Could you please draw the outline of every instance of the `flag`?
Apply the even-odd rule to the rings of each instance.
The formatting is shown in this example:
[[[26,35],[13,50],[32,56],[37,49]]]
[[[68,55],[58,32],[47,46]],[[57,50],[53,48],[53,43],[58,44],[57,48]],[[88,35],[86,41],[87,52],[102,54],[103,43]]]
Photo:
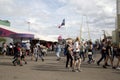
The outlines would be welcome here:
[[[61,24],[61,25],[58,26],[58,28],[60,28],[65,25],[65,20],[64,18]]]

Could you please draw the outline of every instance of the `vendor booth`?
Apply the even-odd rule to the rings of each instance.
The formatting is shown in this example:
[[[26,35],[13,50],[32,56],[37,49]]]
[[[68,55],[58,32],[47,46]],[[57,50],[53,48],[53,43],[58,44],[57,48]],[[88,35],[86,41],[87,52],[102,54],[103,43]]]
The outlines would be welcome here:
[[[24,40],[27,39],[25,40],[30,40],[34,38],[34,34],[29,33],[27,32],[19,31],[15,29],[1,25],[0,26],[0,37],[7,37],[12,38],[16,41],[17,40],[18,41],[19,39],[19,41]]]

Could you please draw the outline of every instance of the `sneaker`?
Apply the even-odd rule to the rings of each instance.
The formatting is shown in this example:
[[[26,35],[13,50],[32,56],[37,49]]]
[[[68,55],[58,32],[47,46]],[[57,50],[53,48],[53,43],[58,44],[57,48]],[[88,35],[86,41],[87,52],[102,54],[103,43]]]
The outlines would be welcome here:
[[[97,63],[98,67],[100,65],[98,61]]]
[[[24,63],[27,64],[27,62]]]
[[[20,66],[23,66],[21,63]]]
[[[44,62],[44,59],[42,59],[42,62]]]
[[[35,61],[37,62],[37,58]]]
[[[14,66],[18,65],[14,62],[12,62]]]
[[[105,64],[105,66],[111,66],[109,64]]]
[[[69,69],[69,67],[64,67],[67,69]]]
[[[72,72],[76,72],[77,71],[73,69]]]
[[[65,68],[69,71],[72,71],[72,68],[69,67]]]
[[[89,61],[86,62],[89,64],[91,64],[91,62]]]
[[[81,69],[77,69],[78,72],[82,72],[82,70]]]
[[[107,68],[104,64],[103,67],[103,68]]]
[[[56,60],[59,61],[59,59]]]
[[[57,61],[60,61],[61,58],[58,58]]]
[[[112,69],[116,69],[115,65],[114,67],[113,65]]]
[[[16,61],[12,61],[13,65],[16,66],[16,64],[17,66]]]
[[[120,67],[115,68],[118,70],[120,70]]]

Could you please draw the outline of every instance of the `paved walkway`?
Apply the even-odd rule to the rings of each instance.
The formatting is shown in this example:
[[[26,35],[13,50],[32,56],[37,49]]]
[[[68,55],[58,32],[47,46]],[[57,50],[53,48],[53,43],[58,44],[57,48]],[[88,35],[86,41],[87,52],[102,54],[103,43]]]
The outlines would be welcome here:
[[[10,62],[12,62],[12,58],[14,57],[6,56],[0,56],[0,80],[120,80],[120,72],[119,70],[115,70],[111,69],[111,67],[106,68],[108,69],[103,69],[101,64],[101,66],[99,66],[95,65],[97,64],[87,64],[87,62],[82,63],[82,65],[81,67],[83,71],[81,72],[72,72],[66,69],[65,66],[65,59],[66,58],[62,57],[61,61],[56,61],[56,56],[52,54],[51,56],[49,53],[49,55],[45,57],[45,61],[43,63],[39,58],[38,62],[32,61],[31,61],[30,57],[27,57],[27,60],[28,64],[24,64],[23,66],[12,66],[14,65]]]

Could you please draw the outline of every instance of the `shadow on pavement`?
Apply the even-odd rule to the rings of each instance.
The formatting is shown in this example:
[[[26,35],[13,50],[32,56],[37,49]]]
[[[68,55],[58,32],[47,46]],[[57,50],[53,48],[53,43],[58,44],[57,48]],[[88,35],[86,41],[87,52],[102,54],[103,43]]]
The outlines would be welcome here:
[[[119,74],[120,74],[120,70],[116,70],[115,72],[112,73]]]
[[[83,68],[91,68],[95,69],[95,68],[99,69],[103,69],[102,65],[98,66],[97,64],[89,64],[85,63],[80,66]]]
[[[68,72],[66,68],[62,66],[53,64],[50,65],[48,64],[46,65],[35,66],[34,65],[33,70],[42,71],[57,71],[64,72]]]
[[[3,66],[13,66],[12,61],[11,63],[9,62],[0,62],[0,65]]]
[[[44,71],[55,71],[66,72],[71,71],[65,68],[65,63],[61,62],[57,62],[59,63],[48,63],[43,65],[35,66],[34,65],[33,70]],[[83,69],[87,68],[90,69],[88,68],[95,69],[97,68],[98,69],[103,69],[102,66],[98,66],[95,64],[89,64],[85,63],[87,64],[83,64],[82,63],[81,68],[85,68]]]

